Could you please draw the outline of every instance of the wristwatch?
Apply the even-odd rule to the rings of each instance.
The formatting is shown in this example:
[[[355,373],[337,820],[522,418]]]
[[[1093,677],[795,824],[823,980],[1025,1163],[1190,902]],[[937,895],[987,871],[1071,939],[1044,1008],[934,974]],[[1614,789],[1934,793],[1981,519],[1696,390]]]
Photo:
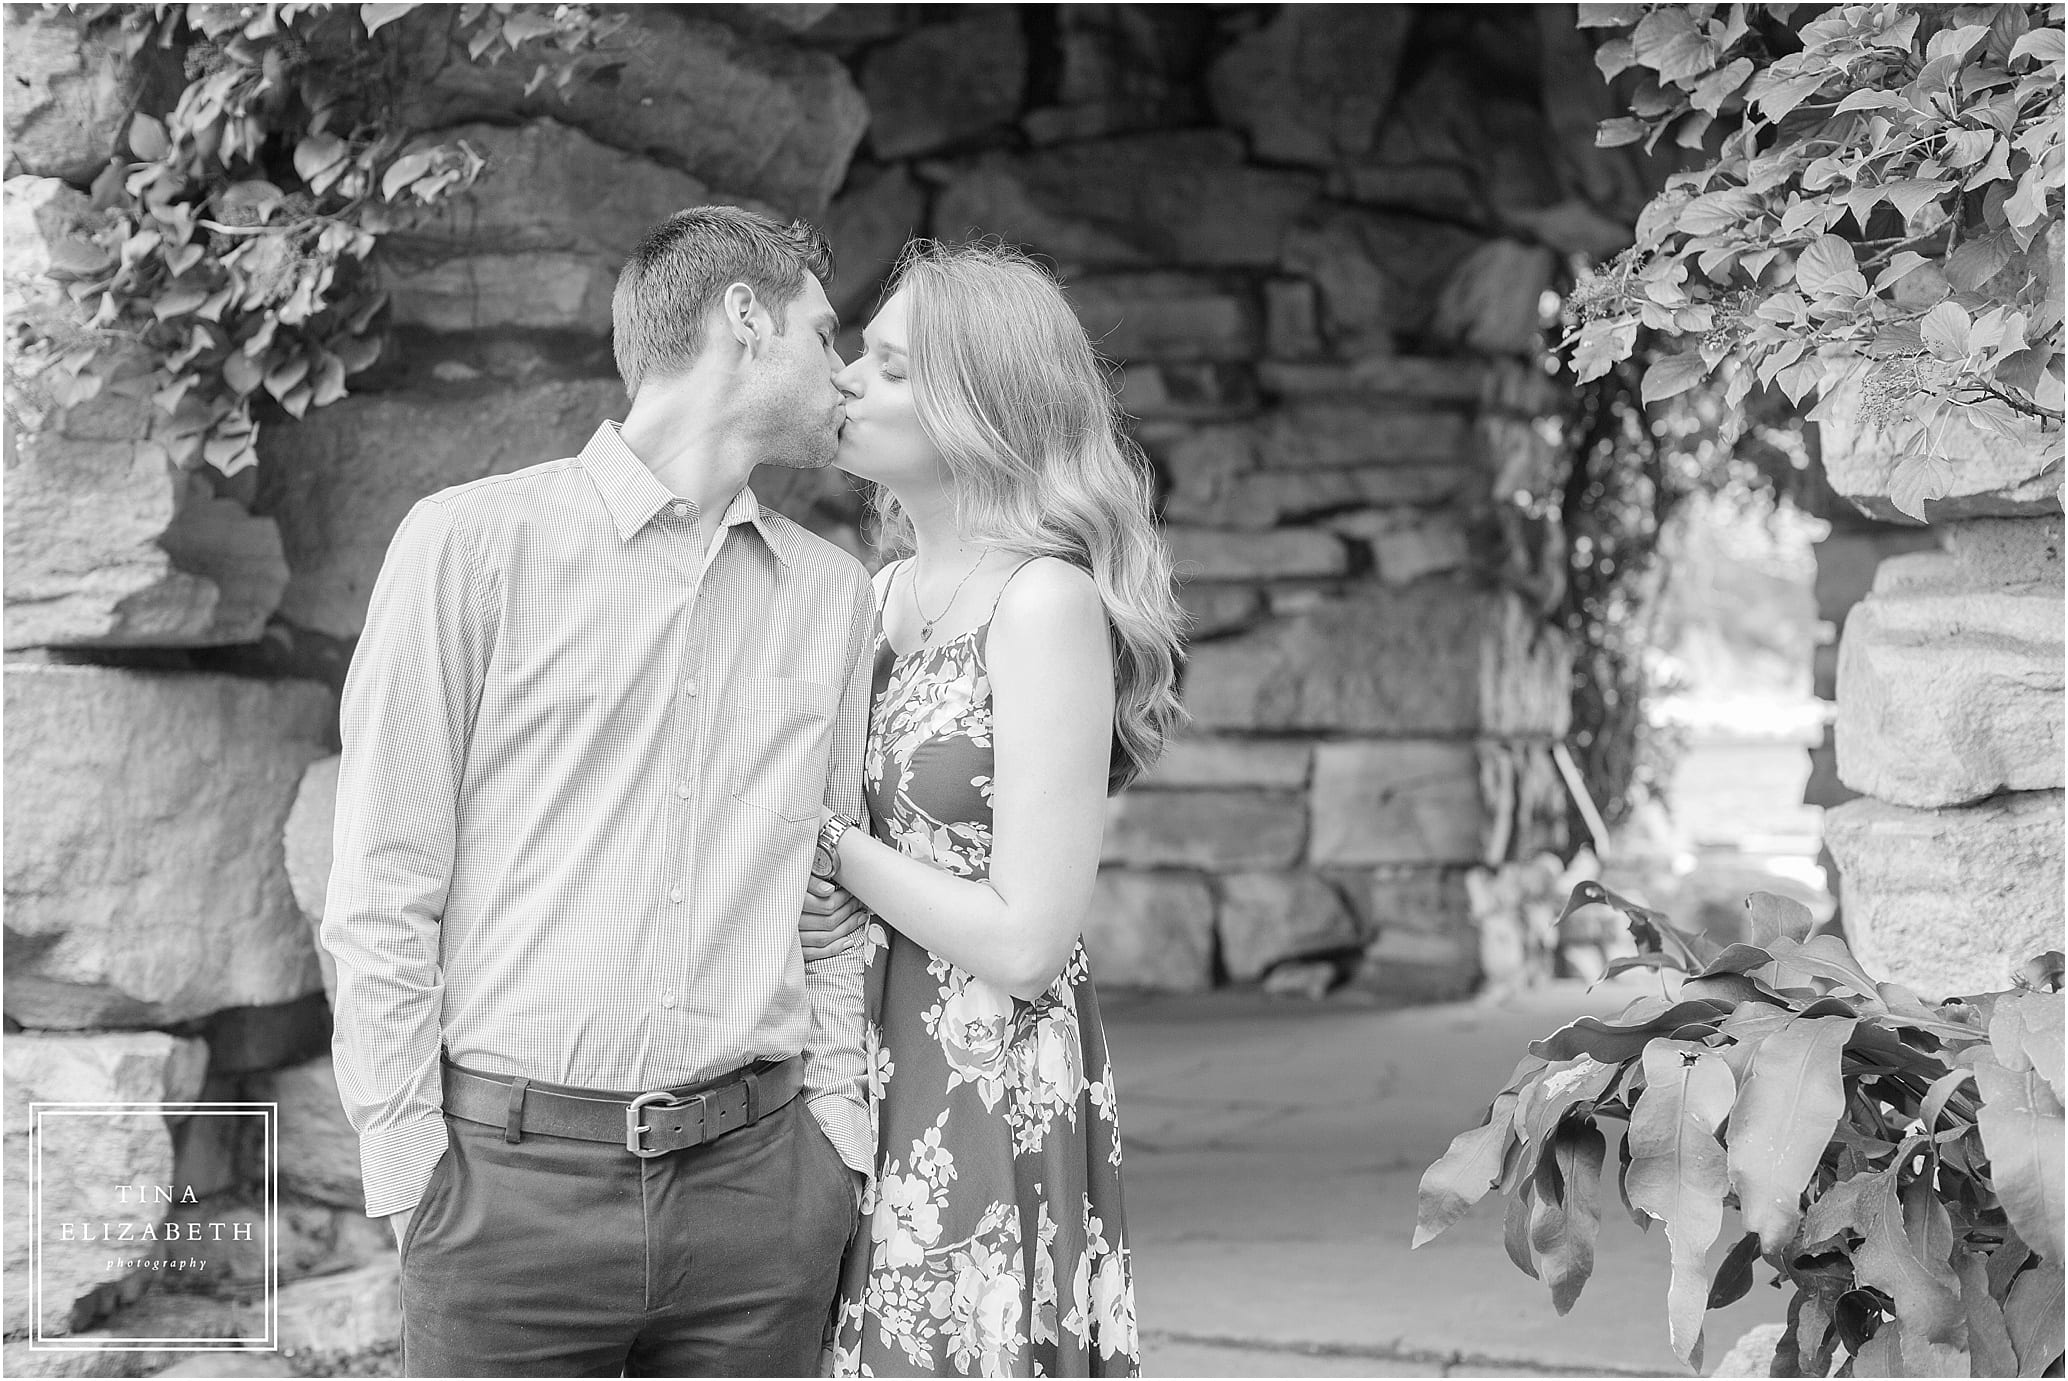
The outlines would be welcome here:
[[[813,876],[828,880],[833,879],[838,871],[838,846],[842,837],[850,829],[859,828],[858,822],[848,816],[834,814],[821,825],[816,841],[811,868]]]

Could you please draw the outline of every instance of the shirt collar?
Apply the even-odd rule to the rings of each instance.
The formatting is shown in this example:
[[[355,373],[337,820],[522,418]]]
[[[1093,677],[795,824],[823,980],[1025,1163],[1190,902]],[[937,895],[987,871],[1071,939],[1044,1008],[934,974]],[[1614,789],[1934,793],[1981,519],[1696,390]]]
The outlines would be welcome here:
[[[621,539],[628,541],[676,498],[623,441],[617,422],[608,419],[599,425],[577,460],[590,475]],[[720,525],[729,527],[751,522],[777,559],[787,566],[793,555],[792,534],[779,526],[747,485],[742,487],[726,508]]]

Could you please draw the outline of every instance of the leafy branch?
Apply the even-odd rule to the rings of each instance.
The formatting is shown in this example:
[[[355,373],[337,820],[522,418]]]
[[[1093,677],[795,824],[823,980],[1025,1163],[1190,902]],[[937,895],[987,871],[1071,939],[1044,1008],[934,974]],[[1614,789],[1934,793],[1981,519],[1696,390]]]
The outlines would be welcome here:
[[[1963,427],[2060,456],[2064,399],[2061,278],[2063,27],[2058,6],[2039,5],[1582,4],[1580,24],[1607,32],[1595,55],[1601,72],[1627,86],[1630,115],[1603,122],[1596,141],[1604,146],[1666,138],[1710,156],[1706,166],[1673,175],[1639,219],[1633,247],[1581,279],[1567,305],[1569,363],[1583,382],[1640,352],[1640,331],[1694,343],[1652,361],[1643,379],[1645,401],[1670,398],[1715,376],[1727,407],[1738,407],[1755,386],[1777,387],[1797,406],[1816,394],[1815,421],[1856,397],[1861,419],[1904,458],[1892,485],[1898,506],[1921,519],[1923,504],[1947,493],[1949,437]]]
[[[157,416],[151,438],[182,469],[207,464],[228,475],[255,464],[262,411],[273,406],[293,418],[345,396],[348,379],[373,364],[382,346],[375,324],[385,300],[366,261],[381,235],[472,184],[486,165],[464,141],[419,148],[396,114],[393,86],[400,53],[382,30],[421,5],[165,4],[148,6],[97,4],[73,7],[84,25],[105,31],[128,60],[152,46],[182,53],[187,82],[169,113],[134,115],[126,148],[91,184],[91,212],[52,267],[73,308],[31,311],[10,327],[9,404],[32,428],[46,409],[72,407],[105,392],[152,400]],[[493,63],[518,53],[539,56],[527,90],[568,85],[582,64],[626,19],[582,5],[475,4],[455,6],[450,21],[468,60]]]
[[[2013,990],[1934,1002],[1867,974],[1838,935],[1818,932],[1807,909],[1769,893],[1750,897],[1748,938],[1725,946],[1592,883],[1581,884],[1565,910],[1604,905],[1621,913],[1640,949],[1608,971],[1656,970],[1663,991],[1636,999],[1615,1022],[1585,1016],[1531,1046],[1479,1127],[1463,1132],[1422,1177],[1415,1246],[1433,1240],[1494,1189],[1508,1199],[1507,1247],[1517,1267],[1545,1282],[1559,1313],[1569,1311],[1591,1274],[1609,1141],[1602,1124],[1619,1125],[1617,1191],[1640,1228],[1663,1222],[1673,1264],[1667,1294],[1668,1333],[1680,1358],[1700,1367],[1705,1314],[1745,1295],[1762,1260],[1790,1292],[1787,1325],[1772,1375],[2013,1376],[2057,1374],[2063,1353],[2063,1039],[2062,956],[2057,950],[2027,964]],[[1734,1205],[1742,1233],[1712,1274],[1709,1256]]]

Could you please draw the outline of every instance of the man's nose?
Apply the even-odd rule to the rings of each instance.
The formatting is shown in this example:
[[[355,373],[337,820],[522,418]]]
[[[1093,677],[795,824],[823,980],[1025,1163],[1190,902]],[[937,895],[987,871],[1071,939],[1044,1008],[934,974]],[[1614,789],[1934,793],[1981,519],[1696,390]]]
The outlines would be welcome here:
[[[856,370],[852,364],[835,371],[833,378],[833,383],[837,391],[841,393],[846,400],[860,396],[860,389]]]

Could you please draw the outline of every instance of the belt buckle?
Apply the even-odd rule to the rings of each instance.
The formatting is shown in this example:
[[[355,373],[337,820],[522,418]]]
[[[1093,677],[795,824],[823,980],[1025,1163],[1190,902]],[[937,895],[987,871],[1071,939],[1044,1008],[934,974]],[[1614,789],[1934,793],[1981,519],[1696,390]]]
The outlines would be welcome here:
[[[641,1107],[658,1104],[667,1104],[672,1108],[687,1106],[690,1102],[701,1102],[701,1097],[678,1100],[666,1092],[648,1091],[637,1096],[626,1106],[626,1134],[625,1149],[640,1158],[653,1158],[667,1153],[665,1149],[642,1148],[639,1144],[641,1136],[650,1129],[638,1121]]]

